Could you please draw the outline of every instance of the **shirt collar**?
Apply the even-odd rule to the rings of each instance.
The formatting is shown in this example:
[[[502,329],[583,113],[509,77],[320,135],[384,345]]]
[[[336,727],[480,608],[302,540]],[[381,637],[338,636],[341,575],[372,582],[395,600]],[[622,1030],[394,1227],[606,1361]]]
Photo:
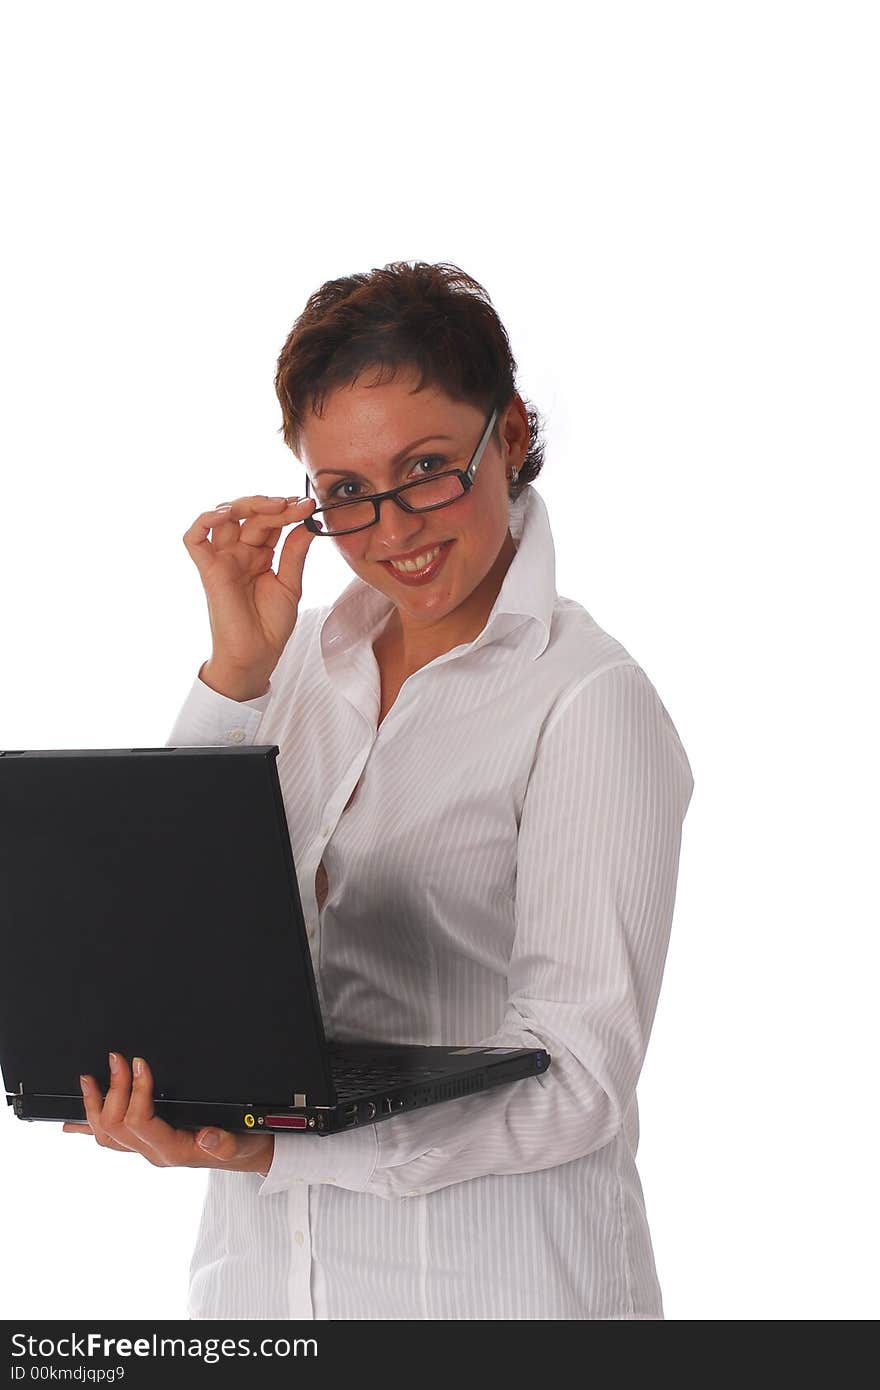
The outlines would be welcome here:
[[[546,504],[531,485],[526,485],[518,497],[508,501],[510,533],[517,548],[483,631],[467,648],[483,645],[521,625],[523,619],[531,620],[529,640],[532,659],[537,659],[547,646],[556,597],[555,552]],[[319,632],[322,654],[336,658],[356,644],[374,639],[394,605],[389,597],[356,576],[330,607],[320,625]]]

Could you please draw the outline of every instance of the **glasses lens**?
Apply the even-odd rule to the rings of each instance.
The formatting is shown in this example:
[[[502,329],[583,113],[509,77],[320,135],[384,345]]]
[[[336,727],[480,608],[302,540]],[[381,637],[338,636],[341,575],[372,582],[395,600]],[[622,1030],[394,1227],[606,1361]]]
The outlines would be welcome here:
[[[464,489],[460,479],[455,473],[427,479],[408,485],[401,490],[407,505],[419,511],[445,505],[463,495]],[[359,529],[375,522],[375,508],[373,502],[366,500],[355,500],[328,506],[320,510],[319,521],[323,523],[324,532],[331,535]]]
[[[333,504],[323,509],[316,509],[314,514],[318,522],[323,524],[323,531],[327,534],[332,534],[359,529],[372,523],[375,517],[375,510],[372,502],[356,501],[351,503]]]
[[[417,510],[426,510],[452,501],[463,494],[464,490],[460,477],[456,474],[442,474],[407,486],[404,490],[404,499],[408,505]]]

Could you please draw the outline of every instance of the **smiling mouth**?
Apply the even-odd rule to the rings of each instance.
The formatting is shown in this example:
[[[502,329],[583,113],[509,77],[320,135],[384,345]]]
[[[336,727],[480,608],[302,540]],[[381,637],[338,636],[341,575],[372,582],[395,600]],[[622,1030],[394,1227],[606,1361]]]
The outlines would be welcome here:
[[[378,562],[403,580],[412,580],[430,576],[443,563],[446,553],[454,542],[450,540],[438,543],[421,551],[410,560],[385,560]]]
[[[391,560],[387,562],[392,568],[408,573],[418,573],[427,568],[438,556],[442,548],[442,544],[438,544],[422,553],[412,559],[404,560]]]

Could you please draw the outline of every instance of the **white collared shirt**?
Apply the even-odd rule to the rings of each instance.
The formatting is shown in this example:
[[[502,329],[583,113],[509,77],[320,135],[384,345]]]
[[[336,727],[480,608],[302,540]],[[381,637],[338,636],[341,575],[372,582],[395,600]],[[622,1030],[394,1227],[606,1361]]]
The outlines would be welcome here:
[[[657,1004],[674,907],[683,820],[694,788],[690,764],[671,719],[643,669],[579,604],[556,594],[554,549],[545,502],[531,485],[510,506],[510,529],[517,549],[483,632],[412,673],[377,730],[381,690],[372,644],[393,610],[391,600],[356,577],[331,606],[302,611],[265,696],[242,703],[221,696],[197,678],[168,739],[169,745],[278,744],[277,763],[326,1033],[338,1039],[427,1044],[537,1046],[552,1054],[547,1073],[334,1136],[278,1135],[268,1176],[211,1170],[191,1271],[188,1312],[195,1319],[659,1319],[664,1314],[635,1156],[638,1140],[637,1084]],[[328,877],[327,899],[319,910],[314,876],[323,857]]]

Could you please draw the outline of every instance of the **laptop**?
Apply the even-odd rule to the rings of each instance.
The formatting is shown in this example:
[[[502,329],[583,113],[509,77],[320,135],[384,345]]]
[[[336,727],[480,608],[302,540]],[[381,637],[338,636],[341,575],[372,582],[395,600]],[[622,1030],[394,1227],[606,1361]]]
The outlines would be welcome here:
[[[93,1074],[105,1092],[109,1084],[108,1050],[145,1057],[153,1072],[155,1112],[173,1126],[193,1130],[210,1125],[237,1132],[297,1132],[324,1136],[540,1074],[552,1060],[544,1049],[473,1045],[431,1046],[329,1038],[325,1035],[277,769],[278,745],[0,751],[0,1062],[8,1103],[22,1121],[85,1121],[79,1074]]]

